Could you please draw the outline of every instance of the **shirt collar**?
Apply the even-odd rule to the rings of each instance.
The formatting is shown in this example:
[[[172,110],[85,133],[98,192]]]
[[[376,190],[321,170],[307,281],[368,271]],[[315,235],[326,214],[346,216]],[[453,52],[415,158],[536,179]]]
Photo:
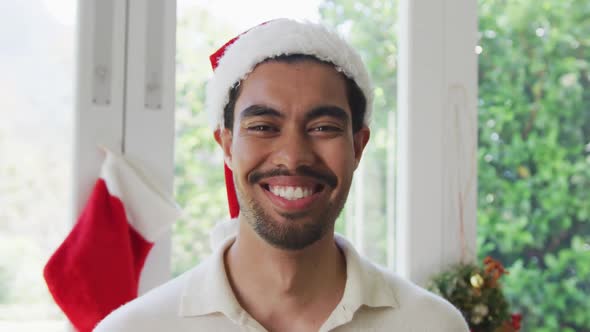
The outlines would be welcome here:
[[[244,310],[242,309],[235,296],[230,285],[225,271],[224,254],[227,248],[235,241],[235,237],[225,239],[221,246],[218,246],[215,252],[196,268],[189,272],[187,282],[181,296],[181,300],[179,314],[184,317],[205,315],[217,312],[222,313],[233,321],[238,321],[242,319]]]
[[[356,312],[363,306],[370,308],[390,308],[394,309],[399,307],[394,290],[390,282],[385,281],[386,273],[379,268],[360,256],[349,242],[342,236],[335,234],[335,241],[344,254],[346,261],[347,278],[343,297],[332,313],[320,328],[320,332],[329,331],[339,326],[346,324],[352,320]]]
[[[237,230],[237,219],[223,225],[225,237],[221,242],[213,243],[214,253],[199,266],[190,272],[185,288],[182,294],[179,314],[184,317],[205,315],[217,312],[222,313],[235,322],[243,320],[246,314],[236,299],[228,280],[225,269],[224,258],[225,251],[233,244]],[[395,308],[399,307],[393,287],[385,279],[385,273],[378,267],[361,257],[350,243],[342,236],[335,234],[335,241],[344,254],[347,266],[347,278],[342,299],[332,314],[325,323],[323,328],[332,328],[350,321],[355,312],[362,306],[373,307],[388,307]],[[233,231],[227,230],[233,227]]]
[[[345,256],[347,267],[347,278],[344,293],[341,301],[341,305],[345,305],[353,311],[364,305],[370,307],[390,307],[397,308],[398,306],[394,290],[385,279],[385,272],[365,259],[361,257],[350,242],[340,235],[335,234],[335,241]]]

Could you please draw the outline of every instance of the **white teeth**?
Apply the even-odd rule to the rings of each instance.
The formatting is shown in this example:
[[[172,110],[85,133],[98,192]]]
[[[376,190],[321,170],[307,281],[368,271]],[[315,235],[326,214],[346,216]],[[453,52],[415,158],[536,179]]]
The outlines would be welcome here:
[[[303,198],[311,195],[314,191],[310,188],[298,187],[284,186],[269,186],[269,190],[274,194],[288,200],[294,200]]]

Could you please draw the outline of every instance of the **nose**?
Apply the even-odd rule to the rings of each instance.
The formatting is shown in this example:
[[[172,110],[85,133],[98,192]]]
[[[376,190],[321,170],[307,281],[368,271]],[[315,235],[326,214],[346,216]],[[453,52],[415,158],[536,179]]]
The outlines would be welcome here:
[[[290,170],[294,170],[301,166],[311,166],[314,164],[316,157],[312,140],[306,133],[296,129],[292,129],[290,130],[283,130],[278,140],[273,143],[273,156],[272,161],[276,167],[283,167]]]

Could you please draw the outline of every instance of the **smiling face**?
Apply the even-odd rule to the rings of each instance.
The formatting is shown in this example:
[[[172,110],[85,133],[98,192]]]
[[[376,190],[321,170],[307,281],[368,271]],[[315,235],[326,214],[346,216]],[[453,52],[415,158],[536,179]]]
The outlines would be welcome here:
[[[232,169],[240,206],[240,218],[246,220],[261,238],[276,247],[295,250],[305,248],[333,230],[335,221],[346,200],[353,175],[369,137],[369,129],[364,127],[353,134],[350,108],[348,102],[345,77],[330,65],[312,60],[304,60],[292,63],[277,61],[267,61],[257,66],[241,84],[240,93],[235,104],[233,128],[216,132],[216,138],[224,150],[226,164]]]

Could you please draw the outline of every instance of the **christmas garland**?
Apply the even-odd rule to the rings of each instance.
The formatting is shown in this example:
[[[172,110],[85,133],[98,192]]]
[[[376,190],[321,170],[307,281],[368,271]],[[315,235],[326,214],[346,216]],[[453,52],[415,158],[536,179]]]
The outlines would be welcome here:
[[[509,305],[503,293],[499,280],[503,275],[508,273],[501,263],[489,257],[485,257],[483,267],[473,264],[460,264],[434,277],[428,288],[433,292],[445,298],[459,309],[469,324],[471,331],[476,332],[506,332],[519,331],[521,318],[519,314],[510,314]]]

